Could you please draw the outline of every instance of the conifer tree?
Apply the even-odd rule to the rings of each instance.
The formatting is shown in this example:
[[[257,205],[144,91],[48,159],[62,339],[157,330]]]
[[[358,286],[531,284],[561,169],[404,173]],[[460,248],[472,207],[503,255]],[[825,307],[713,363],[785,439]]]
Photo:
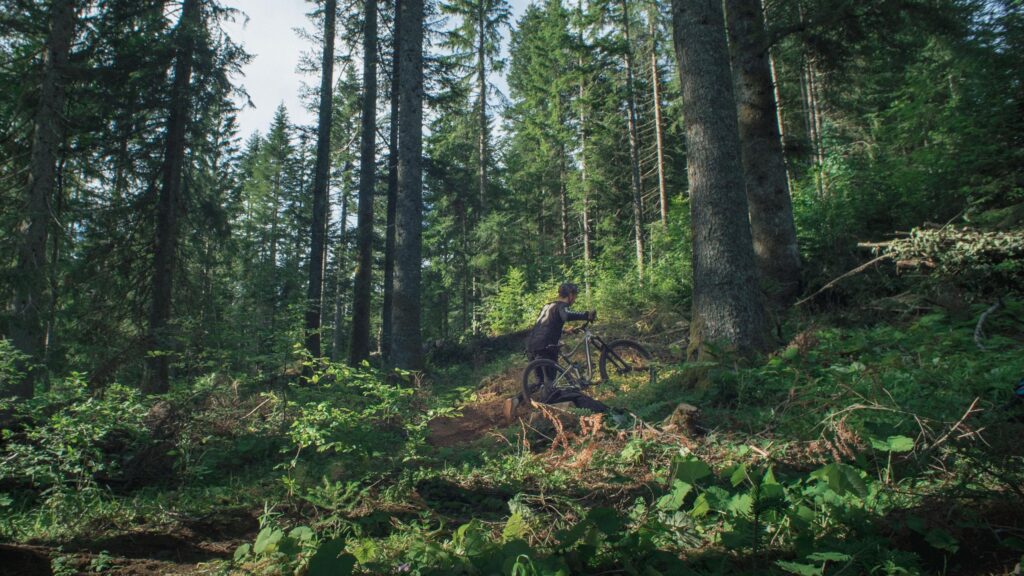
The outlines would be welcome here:
[[[778,121],[777,107],[768,52],[769,47],[760,0],[727,0],[726,7],[742,155],[754,248],[762,285],[775,307],[782,309],[794,301],[800,287],[800,257]]]
[[[352,365],[356,365],[369,357],[370,347],[370,333],[374,196],[376,169],[376,117],[377,95],[377,8],[375,0],[364,0],[362,124],[361,135],[357,241],[358,260],[356,267],[353,302],[352,329],[349,360]]]
[[[691,214],[693,229],[693,297],[690,343],[692,356],[703,356],[711,344],[725,345],[743,354],[767,350],[768,342],[763,306],[758,286],[743,179],[738,130],[726,42],[725,24],[720,4],[690,0],[672,0],[674,37],[679,62],[687,135]]]
[[[327,247],[326,236],[328,221],[328,197],[330,162],[330,150],[333,103],[332,95],[337,4],[337,0],[324,0],[323,15],[323,48],[322,53],[315,171],[312,192],[312,212],[308,266],[309,274],[305,320],[306,350],[315,358],[321,357],[321,334],[324,276]]]
[[[179,238],[179,221],[182,199],[182,182],[185,160],[187,125],[192,112],[190,87],[198,36],[203,17],[201,0],[184,0],[181,14],[175,34],[175,67],[167,119],[166,140],[157,217],[152,296],[149,327],[150,352],[149,369],[145,388],[148,393],[165,393],[169,388],[169,355],[173,342],[169,334],[172,310],[173,284]]]
[[[75,32],[77,5],[73,1],[54,0],[49,3],[49,32],[43,48],[43,68],[38,105],[33,123],[33,134],[23,222],[18,226],[22,236],[19,244],[11,335],[14,346],[34,364],[41,360],[44,346],[43,315],[46,304],[48,269],[46,249],[51,216],[50,207],[54,193],[58,154],[63,132],[63,112],[67,80],[65,74]],[[17,397],[29,398],[33,395],[35,382],[43,366],[22,366],[24,380],[8,391]]]
[[[392,309],[391,363],[401,369],[417,370],[423,368],[423,357],[421,333],[421,310],[422,188],[421,173],[423,102],[423,59],[424,5],[422,0],[402,0],[400,16],[396,26],[399,45],[399,99],[398,185],[396,203],[396,234],[395,267]]]

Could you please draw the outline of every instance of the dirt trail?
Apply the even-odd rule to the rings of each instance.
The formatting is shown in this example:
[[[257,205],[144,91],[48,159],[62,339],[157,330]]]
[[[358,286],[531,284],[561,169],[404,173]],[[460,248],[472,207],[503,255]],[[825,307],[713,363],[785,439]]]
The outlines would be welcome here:
[[[258,521],[251,513],[241,510],[228,510],[206,518],[188,521],[170,530],[165,529],[153,530],[142,529],[104,537],[97,540],[76,540],[59,547],[40,543],[22,545],[0,544],[0,573],[28,576],[51,576],[56,566],[79,574],[98,573],[114,576],[187,575],[202,573],[201,564],[218,560],[229,559],[240,544],[254,540],[258,527]]]
[[[518,383],[522,367],[516,366],[501,374],[493,376],[482,382],[477,394],[477,401],[463,406],[461,416],[436,418],[428,424],[428,442],[432,445],[440,447],[451,447],[481,438],[489,431],[507,425],[503,412],[503,401],[515,394],[518,389]]]

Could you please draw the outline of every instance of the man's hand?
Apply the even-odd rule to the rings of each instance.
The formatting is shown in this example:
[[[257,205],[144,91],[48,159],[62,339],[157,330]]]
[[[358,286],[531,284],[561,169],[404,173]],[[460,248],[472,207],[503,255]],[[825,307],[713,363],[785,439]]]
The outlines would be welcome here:
[[[592,321],[596,320],[597,316],[597,312],[596,310],[592,310],[587,312],[587,317],[589,321]]]

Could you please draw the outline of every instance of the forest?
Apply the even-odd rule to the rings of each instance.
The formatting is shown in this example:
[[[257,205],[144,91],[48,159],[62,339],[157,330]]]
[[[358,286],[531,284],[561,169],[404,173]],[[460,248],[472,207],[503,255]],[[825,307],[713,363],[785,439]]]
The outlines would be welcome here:
[[[752,575],[1011,575],[1024,571],[1024,2],[1019,0],[282,0],[307,11],[303,38],[309,124],[282,103],[267,126],[244,134],[238,116],[250,104],[244,69],[257,56],[230,35],[247,4],[225,0],[0,0],[0,574],[67,576],[79,574]],[[529,361],[528,336],[567,282],[579,287],[572,311],[597,311],[565,326],[561,358]],[[598,411],[532,394],[553,388],[598,400]]]

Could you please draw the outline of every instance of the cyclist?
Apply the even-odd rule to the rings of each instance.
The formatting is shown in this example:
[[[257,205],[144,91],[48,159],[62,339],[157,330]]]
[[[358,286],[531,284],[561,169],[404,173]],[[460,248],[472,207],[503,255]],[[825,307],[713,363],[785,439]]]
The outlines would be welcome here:
[[[571,321],[593,321],[596,317],[596,311],[573,312],[569,309],[576,301],[579,290],[576,284],[567,282],[560,285],[557,299],[548,303],[542,308],[534,327],[527,340],[527,355],[529,360],[544,358],[557,362],[559,344],[565,323]],[[550,404],[571,401],[578,407],[597,412],[604,412],[608,410],[608,406],[580,392],[551,389],[542,393],[541,401]],[[506,400],[504,408],[506,419],[510,420],[520,400],[516,397]],[[541,374],[543,381],[554,380],[554,374]]]

